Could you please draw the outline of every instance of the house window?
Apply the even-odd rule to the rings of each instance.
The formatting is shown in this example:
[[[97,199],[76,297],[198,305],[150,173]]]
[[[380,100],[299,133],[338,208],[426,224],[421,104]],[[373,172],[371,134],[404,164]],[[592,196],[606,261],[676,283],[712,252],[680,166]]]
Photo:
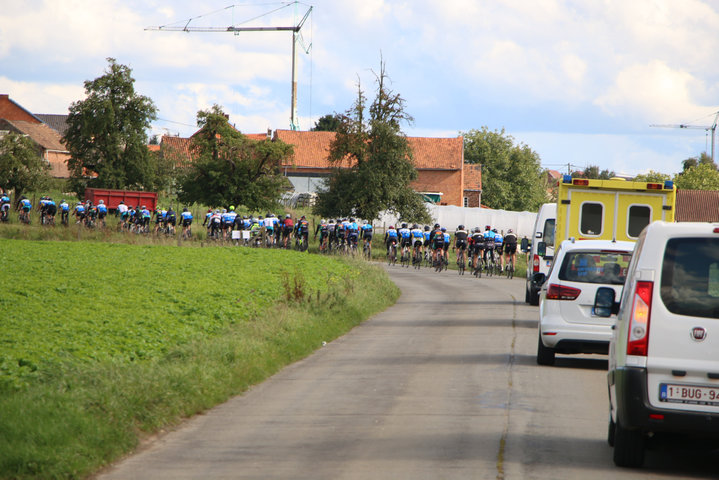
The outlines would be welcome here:
[[[468,207],[469,205],[468,197],[464,197],[463,200],[463,205],[464,207]]]

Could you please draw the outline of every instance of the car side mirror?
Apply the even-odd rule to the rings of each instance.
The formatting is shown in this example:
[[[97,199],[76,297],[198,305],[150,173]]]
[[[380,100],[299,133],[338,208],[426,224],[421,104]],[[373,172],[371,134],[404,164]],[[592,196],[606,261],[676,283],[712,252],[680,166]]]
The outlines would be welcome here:
[[[537,247],[537,254],[542,257],[544,257],[546,254],[546,242],[538,242]]]
[[[529,239],[525,237],[521,239],[521,248],[520,246],[521,251],[526,253],[529,249]]]
[[[614,289],[606,287],[599,287],[596,292],[593,310],[593,314],[600,317],[609,317],[613,314],[618,313],[620,304],[615,301],[615,293]]]
[[[532,277],[532,281],[537,287],[541,287],[544,283],[546,280],[546,274],[542,273],[534,273]]]

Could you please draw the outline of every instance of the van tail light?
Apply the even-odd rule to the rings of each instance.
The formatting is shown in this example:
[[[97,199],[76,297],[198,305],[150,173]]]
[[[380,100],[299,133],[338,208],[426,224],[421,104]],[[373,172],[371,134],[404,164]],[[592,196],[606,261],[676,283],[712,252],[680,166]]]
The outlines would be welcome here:
[[[533,271],[534,273],[538,273],[540,269],[540,259],[539,255],[535,254],[533,257]]]
[[[563,300],[574,300],[581,294],[581,290],[576,288],[555,284],[550,284],[547,291],[546,299]]]
[[[652,298],[653,282],[649,281],[637,281],[636,287],[633,300],[629,326],[629,334],[627,348],[627,355],[643,356],[647,356]]]

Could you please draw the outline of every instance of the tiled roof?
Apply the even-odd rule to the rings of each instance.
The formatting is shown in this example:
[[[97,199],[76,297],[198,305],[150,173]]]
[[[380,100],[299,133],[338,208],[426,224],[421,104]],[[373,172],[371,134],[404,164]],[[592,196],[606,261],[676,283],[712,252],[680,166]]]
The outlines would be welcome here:
[[[176,166],[185,166],[190,164],[192,159],[190,152],[191,138],[186,138],[164,135],[161,140],[160,150],[163,157],[172,158]]]
[[[53,114],[33,114],[40,120],[51,128],[58,132],[63,137],[68,127],[67,120],[69,115]]]
[[[61,143],[61,137],[59,133],[46,125],[41,123],[35,123],[23,121],[0,120],[0,126],[3,125],[11,130],[27,135],[45,150],[50,150],[66,152],[67,148]]]
[[[464,163],[464,190],[470,190],[481,191],[482,187],[481,165],[477,164],[472,164]]]
[[[445,138],[407,137],[413,151],[415,167],[420,170],[458,170],[462,168],[463,158],[463,137]],[[330,145],[335,136],[335,132],[276,130],[275,137],[294,146],[294,153],[293,163],[296,168],[332,168],[328,160]],[[350,166],[349,161],[344,161],[339,166],[346,167]]]
[[[677,222],[719,222],[719,191],[691,190],[678,189],[676,199],[676,214],[675,218]]]

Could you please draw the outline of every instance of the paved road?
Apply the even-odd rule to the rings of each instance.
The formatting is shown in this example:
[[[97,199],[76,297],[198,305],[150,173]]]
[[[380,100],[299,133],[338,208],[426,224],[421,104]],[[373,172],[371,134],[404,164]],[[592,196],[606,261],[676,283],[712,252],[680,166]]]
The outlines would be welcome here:
[[[555,367],[538,367],[535,361],[537,308],[524,305],[523,280],[476,279],[451,272],[436,273],[395,267],[388,270],[403,292],[398,304],[244,394],[192,420],[105,472],[98,478],[111,479],[495,479],[716,478],[719,455],[697,443],[680,450],[660,442],[648,456],[646,469],[640,471],[617,469],[611,461],[612,450],[606,445],[607,409],[605,381],[606,359],[599,356],[559,357]]]

